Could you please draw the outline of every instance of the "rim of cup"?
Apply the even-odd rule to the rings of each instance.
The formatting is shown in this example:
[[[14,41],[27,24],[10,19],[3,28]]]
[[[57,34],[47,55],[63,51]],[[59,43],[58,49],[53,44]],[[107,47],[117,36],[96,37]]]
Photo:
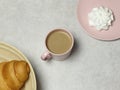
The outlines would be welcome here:
[[[69,53],[72,49],[74,45],[74,38],[70,31],[67,30],[62,28],[57,28],[55,29],[54,29],[48,33],[45,39],[45,44],[46,48],[50,54],[57,56],[65,55],[65,54]],[[70,36],[72,43],[69,49],[63,53],[57,54],[58,53],[54,53],[48,49],[47,44],[47,40],[49,35],[53,32],[55,32],[56,31],[61,31],[66,33]]]

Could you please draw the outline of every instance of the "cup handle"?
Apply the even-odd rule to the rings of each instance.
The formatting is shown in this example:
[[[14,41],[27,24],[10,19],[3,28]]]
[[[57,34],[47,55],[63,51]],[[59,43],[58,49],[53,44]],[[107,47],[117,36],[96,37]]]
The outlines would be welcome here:
[[[48,51],[44,52],[41,56],[41,59],[45,61],[50,60],[52,57],[51,53],[50,53]]]

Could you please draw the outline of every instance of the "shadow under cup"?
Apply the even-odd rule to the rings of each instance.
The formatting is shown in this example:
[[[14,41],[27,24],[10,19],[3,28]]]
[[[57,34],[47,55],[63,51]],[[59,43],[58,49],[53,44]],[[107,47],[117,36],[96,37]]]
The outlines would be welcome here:
[[[62,29],[56,29],[52,31],[47,35],[47,37],[45,42],[46,44],[46,46],[49,52],[53,55],[57,55],[61,56],[62,55],[69,54],[70,53],[74,43],[73,36],[71,35],[72,34],[67,31]]]

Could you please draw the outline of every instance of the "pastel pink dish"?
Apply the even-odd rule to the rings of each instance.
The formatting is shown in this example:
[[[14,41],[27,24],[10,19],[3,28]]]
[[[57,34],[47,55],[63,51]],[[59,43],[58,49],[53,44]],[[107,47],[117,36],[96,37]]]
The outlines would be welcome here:
[[[65,60],[71,53],[72,49],[74,45],[74,39],[72,34],[68,31],[64,29],[55,29],[51,31],[47,34],[47,35],[45,39],[45,46],[47,50],[48,51],[46,51],[41,55],[41,59],[45,61],[49,60],[53,58],[56,60]],[[65,52],[60,54],[56,54],[52,52],[47,48],[47,43],[46,45],[47,41],[46,43],[47,39],[47,38],[49,35],[50,34],[55,31],[57,30],[60,30],[65,32],[68,33],[72,40],[72,44],[70,48]]]
[[[97,39],[104,40],[112,40],[119,39],[120,37],[120,0],[79,0],[77,11],[78,19],[81,25],[88,34],[93,37]],[[100,6],[106,7],[110,9],[111,9],[114,15],[115,20],[113,21],[112,26],[109,27],[109,30],[105,31],[107,30],[98,31],[93,27],[89,26],[88,19],[88,13],[90,13],[93,8],[98,7]]]

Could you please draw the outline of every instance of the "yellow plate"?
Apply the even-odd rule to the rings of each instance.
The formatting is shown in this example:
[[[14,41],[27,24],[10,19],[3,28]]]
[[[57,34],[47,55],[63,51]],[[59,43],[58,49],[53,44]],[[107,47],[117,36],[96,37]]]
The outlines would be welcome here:
[[[0,62],[8,61],[13,60],[24,60],[28,62],[31,69],[29,80],[27,81],[25,85],[22,89],[23,90],[37,90],[36,79],[33,69],[28,59],[18,50],[14,47],[10,45],[3,42],[0,42]]]

